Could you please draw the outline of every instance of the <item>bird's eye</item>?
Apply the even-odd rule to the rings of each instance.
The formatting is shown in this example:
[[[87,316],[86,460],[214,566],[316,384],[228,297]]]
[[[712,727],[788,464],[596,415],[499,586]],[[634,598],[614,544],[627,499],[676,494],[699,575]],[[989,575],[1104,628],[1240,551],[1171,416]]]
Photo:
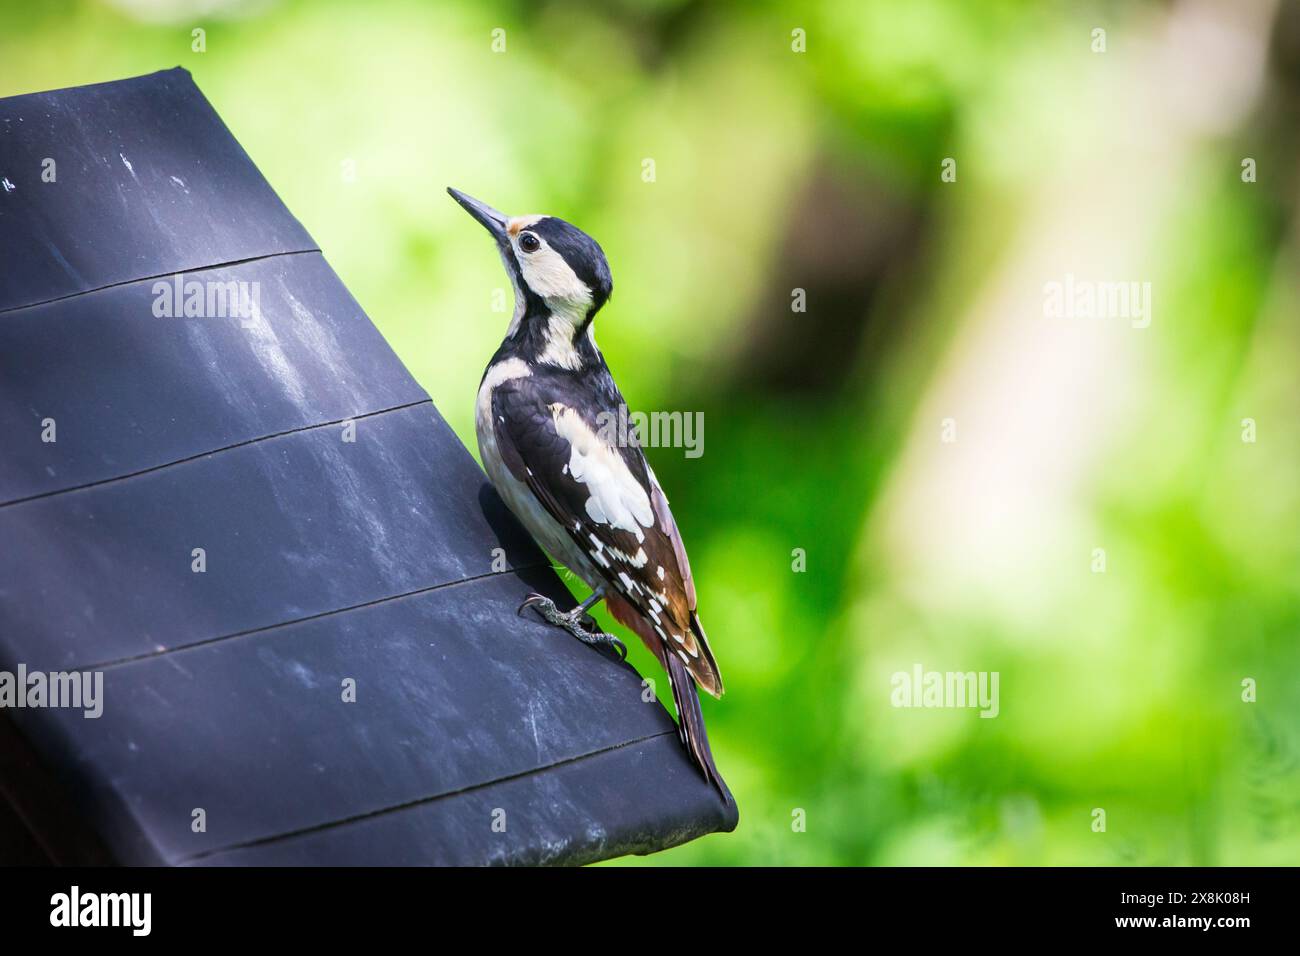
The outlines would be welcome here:
[[[534,234],[525,232],[520,236],[519,243],[521,249],[528,253],[536,252],[540,245],[540,241]]]

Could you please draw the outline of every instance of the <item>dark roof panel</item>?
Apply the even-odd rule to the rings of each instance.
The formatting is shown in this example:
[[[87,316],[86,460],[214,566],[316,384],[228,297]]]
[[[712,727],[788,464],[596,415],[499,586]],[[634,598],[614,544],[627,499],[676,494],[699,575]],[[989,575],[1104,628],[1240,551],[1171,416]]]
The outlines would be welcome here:
[[[139,830],[164,863],[437,798],[660,734],[676,733],[661,705],[643,702],[641,680],[634,670],[531,618],[513,614],[522,595],[538,587],[560,597],[548,568],[518,574],[508,573],[105,668],[103,718],[87,720],[76,710],[53,711],[39,739],[60,764],[75,767],[79,786],[101,791],[109,814],[103,828],[125,857],[136,851]],[[206,832],[193,833],[190,816],[196,807],[206,812]],[[354,681],[355,702],[344,701],[344,680]],[[593,720],[592,700],[607,703],[600,720]]]
[[[119,477],[258,438],[428,400],[318,252],[256,260],[238,266],[134,282],[0,316],[0,380],[24,401],[0,404],[0,433],[5,436],[5,454],[0,457],[0,504]],[[214,288],[214,306],[240,294],[257,307],[244,317],[231,308],[209,318],[159,317],[174,302],[178,281],[183,299],[187,285],[202,293]],[[45,421],[54,421],[56,442],[45,441]]]
[[[134,79],[0,99],[0,234],[7,258],[24,249],[21,269],[10,260],[0,272],[0,311],[79,293],[117,283],[263,256],[316,249],[314,241],[285,207],[184,70],[177,68]],[[53,160],[53,181],[49,181],[48,160]]]
[[[544,773],[526,774],[377,814],[187,860],[188,865],[316,865],[345,861],[350,865],[579,865],[622,855],[651,853],[736,825],[734,806],[724,807],[686,755],[672,729],[654,737],[596,753],[552,767]],[[653,793],[637,793],[636,787],[652,780]]]
[[[0,711],[0,853],[25,860],[181,864],[582,862],[669,846],[737,822],[681,751],[671,719],[632,669],[515,610],[533,590],[571,606],[572,598],[433,406],[181,70],[121,82],[0,101],[0,232],[10,259],[0,278],[0,612],[0,670],[101,670],[104,713],[90,720],[75,708]],[[153,278],[184,274],[203,283],[258,282],[260,316],[158,316]],[[57,184],[39,182],[39,157],[59,157]],[[57,440],[42,440],[43,421],[53,418]]]
[[[261,628],[487,574],[496,567],[541,565],[544,558],[490,489],[482,473],[429,402],[356,420],[355,442],[345,442],[342,426],[327,424],[262,439],[129,478],[0,507],[0,607],[8,624],[7,648],[37,669],[90,667]],[[196,572],[194,549],[202,549],[202,572]]]

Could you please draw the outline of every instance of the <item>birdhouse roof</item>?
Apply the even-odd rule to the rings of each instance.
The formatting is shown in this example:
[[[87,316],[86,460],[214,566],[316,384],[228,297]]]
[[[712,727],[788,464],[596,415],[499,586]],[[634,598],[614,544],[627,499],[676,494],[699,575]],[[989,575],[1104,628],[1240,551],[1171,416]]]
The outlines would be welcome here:
[[[0,672],[26,675],[29,695],[35,675],[80,674],[88,694],[101,674],[100,716],[81,705],[0,709],[0,843],[23,861],[219,864],[578,863],[655,850],[736,825],[736,817],[686,758],[670,717],[634,671],[515,608],[530,591],[573,603],[546,560],[498,499],[468,452],[184,70],[176,69],[123,81],[0,100],[0,465]]]

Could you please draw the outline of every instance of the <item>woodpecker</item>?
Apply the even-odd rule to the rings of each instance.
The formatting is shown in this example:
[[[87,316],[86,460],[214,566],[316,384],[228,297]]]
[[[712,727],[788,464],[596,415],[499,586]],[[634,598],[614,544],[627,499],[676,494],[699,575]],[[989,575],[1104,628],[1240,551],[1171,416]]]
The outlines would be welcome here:
[[[732,800],[712,758],[695,685],[720,698],[724,686],[698,614],[696,593],[685,548],[664,494],[633,432],[608,428],[610,421],[626,421],[626,405],[593,335],[593,319],[612,294],[612,278],[603,250],[593,238],[562,219],[541,215],[511,217],[451,187],[447,192],[493,236],[515,293],[515,308],[504,339],[486,367],[477,395],[475,423],[482,462],[494,488],[539,544],[592,588],[590,596],[566,613],[544,596],[530,593],[521,605],[588,644],[627,655],[619,639],[601,632],[587,612],[603,599],[614,618],[637,634],[667,671],[678,716],[679,737],[693,761],[726,802]]]

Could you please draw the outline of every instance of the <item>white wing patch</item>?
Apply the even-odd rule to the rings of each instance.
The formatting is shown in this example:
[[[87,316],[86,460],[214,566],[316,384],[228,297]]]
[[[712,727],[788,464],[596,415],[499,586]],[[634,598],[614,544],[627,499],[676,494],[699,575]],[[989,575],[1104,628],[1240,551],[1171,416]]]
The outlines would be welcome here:
[[[639,543],[644,541],[643,528],[654,527],[654,513],[647,490],[638,483],[619,454],[592,431],[576,412],[560,403],[554,403],[549,406],[552,412],[557,433],[571,443],[569,472],[576,481],[585,484],[590,495],[585,506],[589,519],[635,534]],[[642,549],[630,562],[639,567],[647,561]]]

